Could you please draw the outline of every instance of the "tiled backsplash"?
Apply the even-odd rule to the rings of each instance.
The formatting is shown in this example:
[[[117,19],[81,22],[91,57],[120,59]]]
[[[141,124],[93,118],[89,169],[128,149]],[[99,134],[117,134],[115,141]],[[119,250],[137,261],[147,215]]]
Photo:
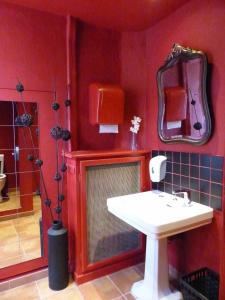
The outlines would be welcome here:
[[[190,153],[178,152],[164,151],[152,150],[152,157],[158,155],[165,155],[167,158],[167,165],[166,178],[159,183],[152,183],[152,188],[161,190],[170,193],[174,190],[179,189],[183,189],[190,190],[192,200],[209,206],[220,211],[222,207],[222,192],[223,188],[222,184],[223,176],[223,166],[224,158],[220,156],[211,156],[203,154]]]

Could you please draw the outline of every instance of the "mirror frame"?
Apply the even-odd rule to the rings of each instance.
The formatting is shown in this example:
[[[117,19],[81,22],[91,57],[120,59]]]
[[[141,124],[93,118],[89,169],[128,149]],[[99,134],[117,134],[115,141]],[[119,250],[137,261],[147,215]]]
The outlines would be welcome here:
[[[195,145],[201,145],[205,143],[209,140],[211,133],[212,129],[211,120],[207,98],[206,89],[207,64],[207,58],[205,54],[201,51],[194,50],[190,48],[186,48],[176,43],[172,47],[171,51],[167,57],[164,64],[160,67],[157,73],[158,100],[158,134],[161,140],[166,143],[189,143]],[[170,138],[166,137],[163,133],[163,124],[165,112],[165,99],[164,94],[162,88],[163,84],[162,83],[162,78],[163,72],[172,67],[182,58],[187,59],[201,58],[203,63],[203,69],[202,76],[200,84],[202,91],[202,101],[203,111],[205,116],[206,122],[206,129],[204,134],[201,138],[197,139],[192,138],[187,136]]]

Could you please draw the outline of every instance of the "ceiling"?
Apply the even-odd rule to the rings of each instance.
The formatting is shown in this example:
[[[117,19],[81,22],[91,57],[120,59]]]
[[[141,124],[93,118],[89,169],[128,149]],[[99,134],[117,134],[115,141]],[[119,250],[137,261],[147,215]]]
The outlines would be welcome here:
[[[159,20],[171,13],[176,9],[188,1],[186,0],[6,0],[5,2],[12,3],[44,11],[46,11],[62,15],[71,15],[77,18],[94,25],[119,30],[142,30],[149,27]]]

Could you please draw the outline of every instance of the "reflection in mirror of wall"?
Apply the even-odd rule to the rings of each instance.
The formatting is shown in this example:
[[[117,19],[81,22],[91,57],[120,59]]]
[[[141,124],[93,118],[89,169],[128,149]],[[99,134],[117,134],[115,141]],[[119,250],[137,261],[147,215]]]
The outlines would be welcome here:
[[[38,110],[37,103],[29,102],[0,101],[0,237],[0,268],[36,258],[41,256],[41,245],[39,221],[41,217],[41,199],[39,195],[40,185],[40,177],[39,170],[29,158],[39,156],[39,141]],[[21,117],[25,120],[25,124],[21,122]]]
[[[211,122],[206,93],[206,84],[207,62],[206,56],[203,52],[194,50],[189,48],[185,48],[175,43],[171,52],[167,58],[163,66],[158,70],[157,79],[159,103],[158,120],[158,133],[161,140],[168,143],[181,142],[187,142],[198,145],[204,144],[209,139],[211,132]]]

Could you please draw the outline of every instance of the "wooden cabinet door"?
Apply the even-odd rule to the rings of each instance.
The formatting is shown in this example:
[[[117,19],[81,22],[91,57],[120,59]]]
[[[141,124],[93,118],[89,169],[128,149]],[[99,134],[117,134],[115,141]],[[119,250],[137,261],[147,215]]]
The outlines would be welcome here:
[[[107,208],[107,198],[139,192],[143,190],[144,174],[145,169],[144,167],[145,157],[129,157],[80,161],[80,179],[81,189],[80,193],[81,209],[81,220],[80,224],[81,236],[81,265],[82,272],[92,271],[105,266],[109,264],[116,263],[127,258],[143,253],[144,249],[144,242],[143,235],[135,229],[110,213]]]

